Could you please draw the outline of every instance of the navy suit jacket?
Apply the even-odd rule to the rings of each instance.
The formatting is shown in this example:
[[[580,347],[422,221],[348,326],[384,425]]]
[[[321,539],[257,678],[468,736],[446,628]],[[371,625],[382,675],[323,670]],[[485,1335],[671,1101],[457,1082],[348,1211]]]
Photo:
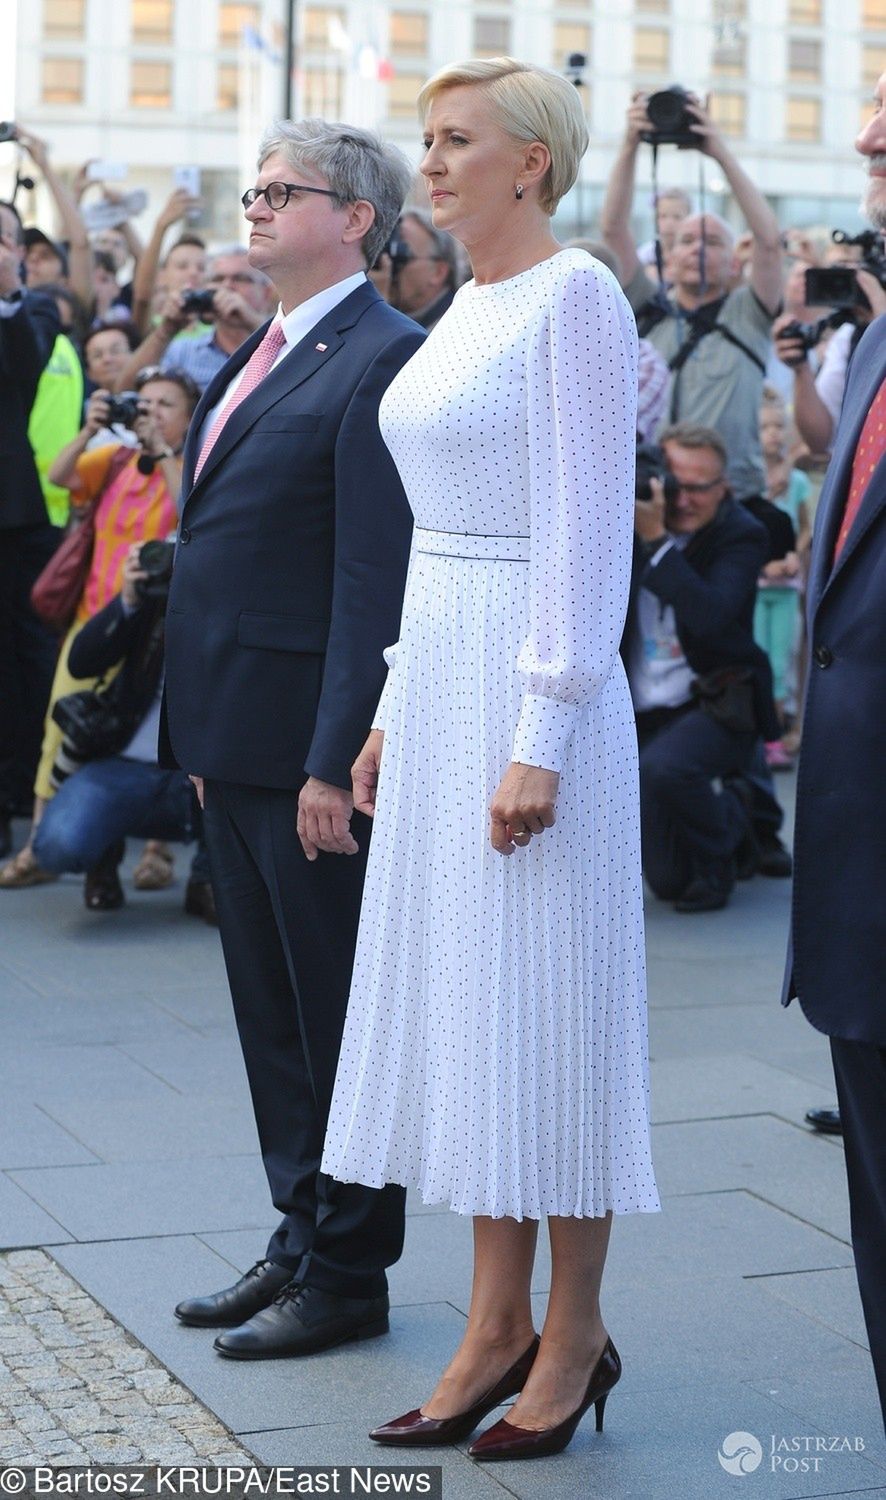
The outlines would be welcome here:
[[[674,610],[678,639],[691,669],[698,677],[732,666],[748,666],[754,673],[755,707],[759,730],[767,739],[776,737],[778,729],[772,697],[772,677],[767,657],[753,639],[753,614],[759,575],[769,556],[769,539],[765,528],[745,507],[727,495],[711,522],[692,535],[685,549],[670,548],[655,566],[650,566],[645,552],[635,538],[628,616],[621,652],[629,669],[631,643],[636,627],[638,595],[641,584]]]
[[[784,1003],[796,993],[811,1024],[831,1036],[886,1045],[886,456],[878,463],[836,568],[832,566],[835,541],[842,522],[858,438],[869,409],[886,374],[886,316],[880,316],[868,328],[853,356],[832,456],[816,514],[807,599],[808,634],[811,652],[797,788],[792,935]]]
[[[0,319],[0,481],[0,529],[48,524],[48,515],[27,430],[40,376],[50,356],[60,328],[60,320],[54,300],[46,294],[25,291],[21,308],[10,317]]]
[[[242,346],[206,389],[192,421],[184,453],[183,510],[167,615],[164,711],[161,721],[161,761],[209,778],[277,789],[298,789],[307,775],[350,789],[350,768],[369,730],[385,675],[382,648],[397,640],[412,521],[397,471],[378,429],[378,406],[385,389],[425,337],[414,322],[387,306],[368,281],[336,306],[231,414],[196,481],[193,473],[205,432],[203,419],[266,333],[263,327]]]

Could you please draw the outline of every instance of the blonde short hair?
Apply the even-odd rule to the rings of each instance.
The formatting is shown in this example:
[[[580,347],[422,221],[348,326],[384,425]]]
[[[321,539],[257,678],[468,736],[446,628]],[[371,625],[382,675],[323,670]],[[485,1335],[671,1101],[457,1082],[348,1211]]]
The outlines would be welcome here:
[[[587,127],[578,91],[572,83],[555,72],[507,57],[476,59],[448,65],[431,77],[418,94],[419,117],[424,120],[434,99],[447,89],[465,85],[478,85],[489,99],[501,126],[515,140],[528,143],[539,140],[551,153],[551,164],[541,184],[540,203],[545,212],[553,215],[559,202],[576,181],[580,162],[589,143]]]

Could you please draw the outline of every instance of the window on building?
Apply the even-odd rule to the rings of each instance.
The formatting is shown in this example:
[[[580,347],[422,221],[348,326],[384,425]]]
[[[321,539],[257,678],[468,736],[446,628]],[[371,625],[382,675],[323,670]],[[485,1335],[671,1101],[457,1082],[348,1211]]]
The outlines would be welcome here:
[[[591,47],[591,26],[577,22],[555,22],[553,30],[553,65],[558,71],[563,69],[569,56],[575,53],[581,53],[590,61]]]
[[[173,39],[173,0],[132,0],[132,38],[135,43],[161,45],[170,45]]]
[[[139,60],[134,60],[131,64],[130,83],[130,105],[136,108],[170,108],[172,101],[172,68],[171,63]]]
[[[392,56],[424,56],[428,50],[429,17],[427,13],[417,12],[401,12],[391,11],[390,16],[389,46]]]
[[[861,77],[862,85],[866,90],[873,91],[881,74],[886,66],[886,59],[883,48],[862,44],[862,66]]]
[[[640,72],[660,74],[666,73],[670,65],[670,33],[663,28],[639,27],[634,32],[634,69]]]
[[[306,68],[302,76],[302,82],[300,103],[301,113],[306,116],[318,116],[333,119],[341,118],[343,107],[342,73],[338,69],[328,68]]]
[[[722,39],[715,44],[712,59],[712,72],[719,77],[744,77],[746,70],[746,37],[744,32],[733,28],[723,34]]]
[[[794,82],[819,82],[821,77],[821,43],[816,40],[800,38],[791,38],[788,47],[788,77]]]
[[[388,85],[388,115],[393,118],[401,118],[416,119],[416,102],[418,94],[426,80],[425,74],[416,72],[403,72],[395,75]]]
[[[232,111],[238,109],[239,99],[239,67],[235,64],[220,63],[217,69],[216,98],[217,108],[222,111]]]
[[[786,107],[786,136],[788,140],[799,142],[819,142],[821,133],[821,101],[814,98],[788,97]]]
[[[303,11],[303,44],[308,50],[325,51],[330,49],[330,40],[331,28],[345,28],[345,13],[343,9],[308,7]]]
[[[743,93],[727,91],[717,91],[712,94],[710,107],[711,117],[727,136],[742,137],[746,134],[746,97]]]
[[[820,26],[822,22],[822,0],[789,0],[789,20],[792,24],[807,26]]]
[[[78,104],[83,102],[83,79],[84,69],[83,60],[78,58],[44,57],[42,67],[42,102],[53,104]]]
[[[862,0],[861,17],[861,22],[863,30],[874,30],[881,31],[886,30],[886,0]]]
[[[78,39],[83,36],[85,17],[85,0],[44,0],[43,13],[43,36],[48,39]]]
[[[670,9],[670,0],[636,0],[636,11],[639,13],[668,13]]]
[[[508,16],[485,16],[479,15],[474,17],[473,42],[473,55],[479,57],[495,57],[509,54],[511,49],[511,22]]]
[[[219,9],[219,45],[224,48],[237,48],[241,45],[243,29],[247,26],[258,28],[260,20],[260,7],[258,3],[227,3],[227,0],[222,0]]]

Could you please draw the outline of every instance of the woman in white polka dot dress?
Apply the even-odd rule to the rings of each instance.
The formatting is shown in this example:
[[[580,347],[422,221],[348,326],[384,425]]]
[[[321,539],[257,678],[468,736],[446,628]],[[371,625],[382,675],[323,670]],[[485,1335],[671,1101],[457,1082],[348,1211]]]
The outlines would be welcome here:
[[[421,92],[426,152],[422,165],[437,225],[458,235],[470,253],[474,276],[384,397],[379,420],[413,507],[416,529],[402,625],[374,730],[355,767],[356,802],[375,818],[352,990],[322,1167],[340,1181],[418,1185],[423,1200],[474,1216],[475,1276],[466,1337],[429,1401],[372,1434],[379,1441],[412,1445],[457,1441],[506,1397],[521,1392],[510,1417],[473,1445],[483,1459],[557,1451],[592,1401],[599,1414],[621,1367],[600,1315],[598,1296],[612,1215],[659,1208],[650,1155],[637,753],[630,697],[618,650],[627,605],[632,539],[637,340],[632,315],[612,275],[583,251],[562,249],[551,235],[550,214],[574,180],[588,139],[577,91],[558,75],[505,58],[445,68]],[[550,1301],[540,1345],[532,1328],[529,1285],[539,1218],[548,1217],[553,1263]]]

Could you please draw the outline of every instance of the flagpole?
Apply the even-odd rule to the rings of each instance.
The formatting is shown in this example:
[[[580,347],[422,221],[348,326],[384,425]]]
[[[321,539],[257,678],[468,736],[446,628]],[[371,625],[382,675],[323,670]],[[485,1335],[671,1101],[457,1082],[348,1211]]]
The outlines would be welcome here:
[[[283,117],[288,120],[292,117],[293,101],[293,83],[295,58],[296,12],[297,0],[286,0],[286,31],[284,49],[284,79],[283,102]]]

